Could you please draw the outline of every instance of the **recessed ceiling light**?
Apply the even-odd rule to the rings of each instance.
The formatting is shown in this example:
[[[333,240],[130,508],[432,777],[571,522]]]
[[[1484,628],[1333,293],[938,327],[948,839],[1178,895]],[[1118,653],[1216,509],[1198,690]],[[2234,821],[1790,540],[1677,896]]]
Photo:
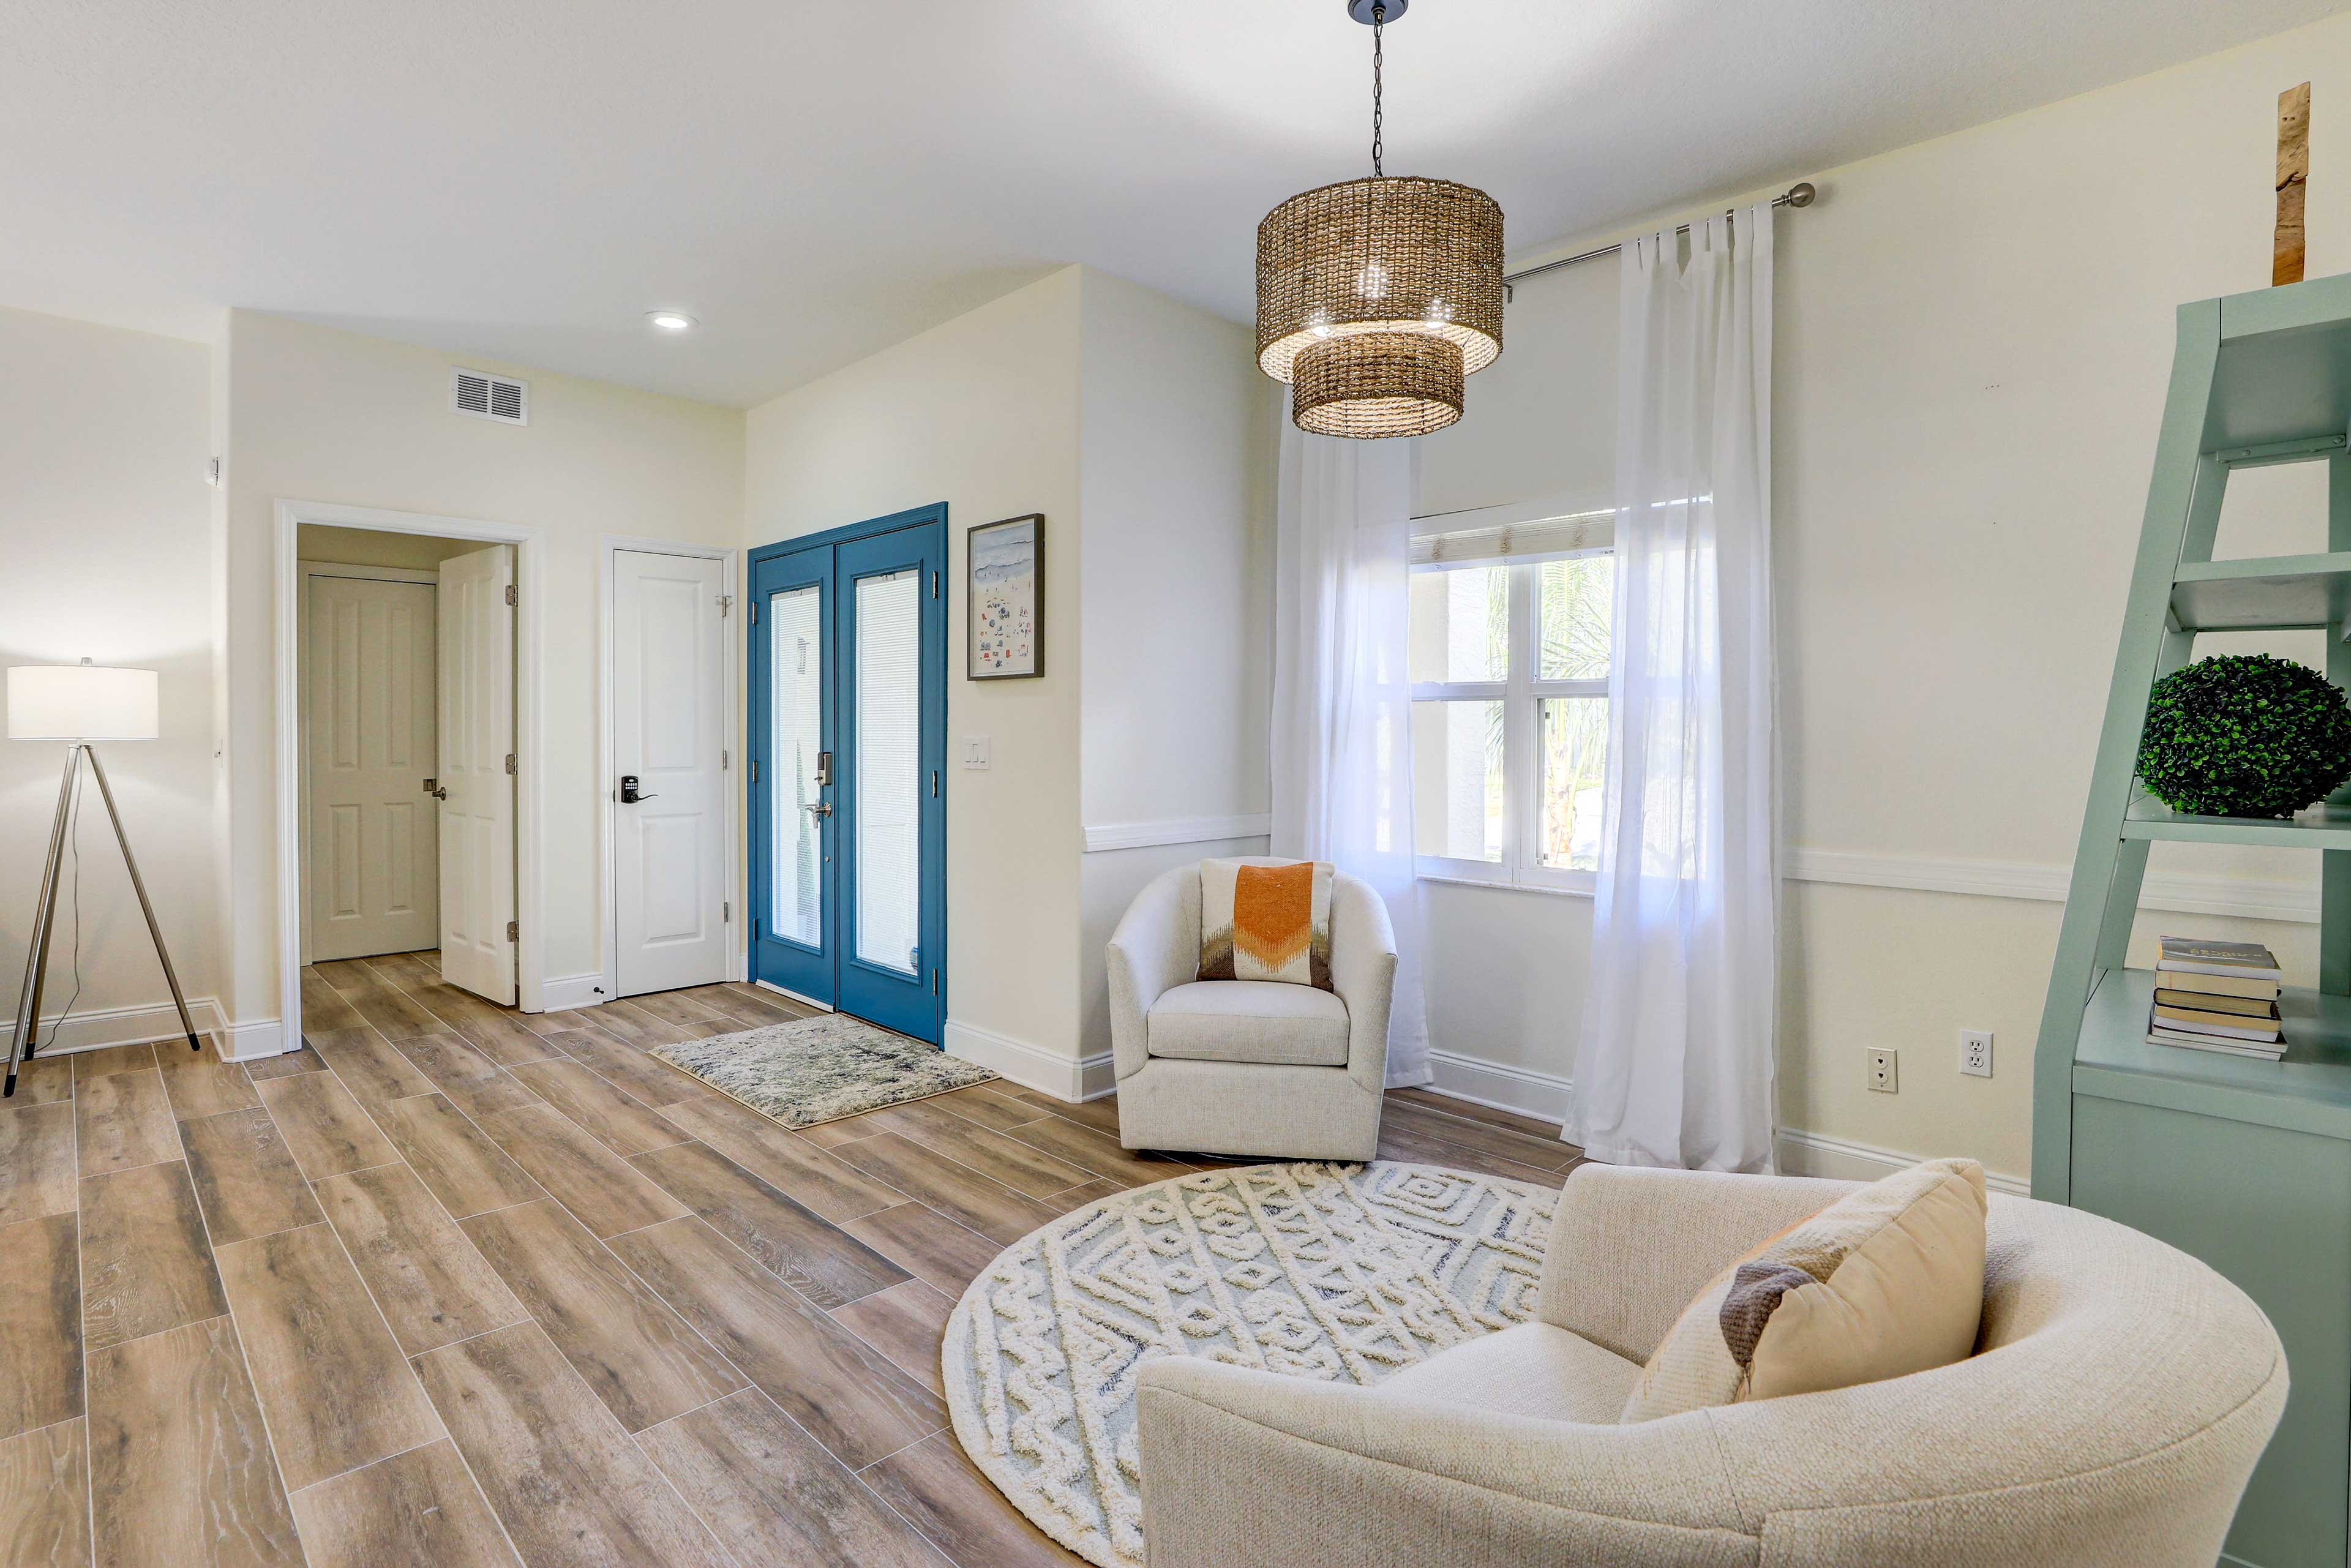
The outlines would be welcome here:
[[[654,310],[647,313],[647,319],[654,327],[672,332],[683,332],[695,326],[695,319],[691,316],[675,310]]]

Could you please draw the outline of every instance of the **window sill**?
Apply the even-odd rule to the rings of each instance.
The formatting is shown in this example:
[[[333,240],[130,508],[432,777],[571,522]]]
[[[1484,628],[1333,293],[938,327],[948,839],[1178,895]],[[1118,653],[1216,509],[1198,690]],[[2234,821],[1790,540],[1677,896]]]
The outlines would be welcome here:
[[[1591,887],[1573,887],[1471,877],[1425,872],[1416,873],[1416,880],[1419,882],[1576,899],[1592,900],[1596,891]]]

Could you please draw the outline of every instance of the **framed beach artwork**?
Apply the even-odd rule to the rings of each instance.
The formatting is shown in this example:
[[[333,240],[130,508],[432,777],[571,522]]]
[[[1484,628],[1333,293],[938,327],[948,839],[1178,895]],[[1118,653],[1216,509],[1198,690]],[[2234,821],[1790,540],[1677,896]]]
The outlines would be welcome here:
[[[1032,514],[972,528],[967,537],[969,569],[967,604],[968,637],[967,678],[976,680],[1034,677],[1043,674],[1042,612],[1043,515]]]

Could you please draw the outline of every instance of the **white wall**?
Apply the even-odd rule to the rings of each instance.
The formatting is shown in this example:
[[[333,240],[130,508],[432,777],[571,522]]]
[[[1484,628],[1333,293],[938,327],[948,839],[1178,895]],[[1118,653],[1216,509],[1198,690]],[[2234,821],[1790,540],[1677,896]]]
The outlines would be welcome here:
[[[1029,1080],[1070,1080],[1077,1059],[1080,811],[1081,580],[1084,567],[1079,512],[1080,270],[1071,267],[749,412],[742,542],[751,548],[943,500],[949,507],[947,863],[948,1045]],[[967,531],[973,527],[1032,511],[1045,515],[1045,673],[1039,679],[972,682],[965,679]],[[992,768],[970,772],[954,764],[959,736],[990,737]]]
[[[605,893],[601,880],[607,791],[602,776],[597,610],[601,539],[618,534],[731,548],[741,532],[743,413],[521,368],[465,361],[531,381],[530,424],[516,428],[452,414],[447,408],[450,355],[245,311],[233,311],[226,330],[228,442],[225,609],[228,666],[227,747],[233,797],[225,826],[234,1004],[239,1021],[273,1020],[278,1012],[273,561],[276,502],[286,498],[538,527],[546,538],[540,643],[544,749],[533,780],[545,832],[540,903],[542,966],[559,998],[583,996],[602,965]]]
[[[1846,168],[1813,172],[1823,203],[1779,216],[1774,391],[1774,518],[1789,885],[1783,921],[1781,1115],[1818,1168],[1838,1167],[1846,1145],[1917,1154],[1968,1153],[2012,1176],[2028,1172],[2032,1050],[2117,633],[2171,354],[2176,305],[2268,282],[2275,95],[2308,78],[2319,104],[2351,102],[2351,17],[2339,19]],[[1580,1014],[1591,905],[1576,898],[1429,885],[1431,1031],[1455,1081],[1493,1096],[1557,1094]],[[1548,469],[1527,455],[1583,440],[1554,382],[1595,374],[1605,358],[1583,294],[1614,284],[1604,261],[1524,286],[1510,309],[1504,360],[1469,383],[1468,417],[1428,445],[1426,511],[1521,498],[1495,486],[1557,487],[1573,462]],[[2307,924],[2236,921],[2214,911],[2314,909],[2314,859],[2158,846],[2138,940],[2183,927],[2267,940],[2305,984],[2315,964]],[[2317,469],[2243,476],[2222,528],[2223,555],[2325,548]],[[2315,117],[2308,222],[2311,276],[2351,267],[2351,188],[2325,172],[2351,169],[2351,120]],[[1956,1033],[1968,1026],[1997,1031],[1995,1078],[1959,1076]],[[1866,1092],[1862,1051],[1874,1045],[1903,1051],[1900,1094]],[[1955,882],[2006,895],[1936,891]],[[2266,643],[2309,659],[2311,645]]]
[[[220,969],[214,906],[213,606],[209,593],[208,350],[196,343],[0,308],[0,664],[93,661],[160,670],[162,739],[99,748],[183,987],[209,1028]],[[168,995],[95,788],[89,789],[80,831],[81,994],[63,1043],[136,1039],[176,1032]],[[0,742],[0,1042],[11,1030],[65,747],[60,743]],[[74,994],[71,882],[60,905],[44,1011],[54,1018]]]
[[[1212,854],[1264,853],[1269,793],[1273,478],[1278,386],[1255,369],[1251,332],[1108,274],[1086,268],[1081,282],[1081,512],[1084,535],[1081,803],[1089,846],[1083,861],[1081,928],[1081,1054],[1093,1062],[1091,1088],[1111,1087],[1105,943],[1135,892],[1160,871]],[[1143,838],[1173,841],[1118,849],[1102,845]]]

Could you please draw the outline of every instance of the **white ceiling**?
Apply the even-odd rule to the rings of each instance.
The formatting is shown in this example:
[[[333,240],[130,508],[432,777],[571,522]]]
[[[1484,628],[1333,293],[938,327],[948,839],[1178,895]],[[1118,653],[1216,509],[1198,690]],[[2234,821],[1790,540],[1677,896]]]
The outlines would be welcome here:
[[[1346,21],[1341,0],[0,0],[0,301],[202,337],[220,304],[244,306],[726,403],[752,404],[1076,260],[1246,320],[1255,223],[1292,190],[1367,172],[1369,32]],[[1504,205],[1513,253],[1683,202],[1790,179],[2271,34],[2343,8],[2347,0],[1422,0],[1388,35],[1388,167],[1482,185]],[[642,319],[654,306],[689,310],[703,325],[685,338],[658,338]]]

